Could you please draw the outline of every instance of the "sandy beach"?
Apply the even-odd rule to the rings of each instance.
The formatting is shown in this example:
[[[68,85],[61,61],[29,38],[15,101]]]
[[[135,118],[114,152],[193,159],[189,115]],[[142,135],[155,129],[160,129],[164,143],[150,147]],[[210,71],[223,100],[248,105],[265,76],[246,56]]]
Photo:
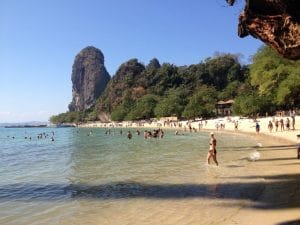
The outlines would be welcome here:
[[[263,172],[260,174],[253,174],[245,178],[249,183],[251,179],[259,177],[263,179],[265,183],[265,187],[260,196],[256,199],[251,207],[243,207],[223,224],[226,224],[296,224],[300,224],[300,160],[296,159],[296,150],[297,136],[300,132],[300,117],[297,115],[295,130],[287,130],[275,132],[275,125],[272,132],[268,129],[268,123],[276,119],[280,120],[282,117],[275,117],[261,118],[256,121],[260,124],[260,134],[256,135],[255,126],[256,122],[251,119],[238,119],[238,130],[235,130],[234,123],[222,118],[208,121],[207,126],[203,129],[216,130],[216,123],[222,123],[226,125],[223,131],[228,131],[237,133],[243,133],[243,135],[250,135],[263,145],[259,150],[261,154],[261,158],[254,162],[248,165],[250,172],[252,167],[261,167]],[[282,119],[286,121],[287,116]]]
[[[166,129],[172,129],[180,131],[188,131],[188,123],[190,123],[192,128],[196,129],[196,130],[220,132],[228,131],[229,132],[249,134],[256,134],[255,126],[256,122],[252,119],[236,117],[231,117],[229,122],[228,117],[222,117],[214,119],[206,120],[208,122],[183,121],[179,121],[175,123],[171,123],[164,126],[162,122],[158,121],[149,123],[150,122],[142,122],[144,123],[136,122],[126,121],[118,123],[118,122],[105,123],[97,122],[91,122],[79,125],[79,127],[86,128],[104,127],[107,128],[111,127],[134,128],[138,128],[142,130],[159,128]],[[297,144],[297,134],[300,134],[300,116],[295,116],[295,130],[289,129],[291,130],[284,129],[286,130],[281,131],[279,126],[277,133],[275,130],[275,125],[271,133],[268,127],[269,121],[272,121],[274,125],[274,121],[277,120],[283,119],[285,123],[287,117],[268,117],[256,119],[260,126],[260,135],[266,135],[270,136],[274,138],[287,140]],[[216,128],[217,124],[220,126],[220,124],[224,124],[226,128]],[[234,121],[238,121],[238,130],[235,129]],[[180,122],[182,125],[180,128],[178,125]],[[199,129],[200,124],[202,124],[201,128]],[[175,126],[172,124],[176,124]]]
[[[210,131],[214,131],[217,138],[224,133],[230,132],[236,135],[244,135],[255,139],[258,144],[258,150],[260,157],[247,164],[247,176],[242,176],[237,178],[242,179],[237,185],[243,185],[258,189],[257,197],[250,201],[240,202],[232,201],[232,205],[228,204],[219,207],[217,212],[209,212],[211,219],[202,222],[205,224],[243,224],[247,225],[254,224],[276,225],[283,224],[300,224],[300,161],[296,157],[296,152],[297,134],[300,133],[300,117],[297,115],[295,130],[287,130],[275,132],[275,126],[272,133],[268,130],[268,124],[270,120],[281,119],[271,117],[258,119],[260,126],[260,134],[256,135],[255,126],[256,122],[250,119],[231,118],[231,122],[226,118],[220,118],[212,120],[208,120],[206,124],[202,122],[201,130]],[[175,129],[181,132],[188,132],[187,126],[184,128],[187,121],[182,121],[182,127],[180,128],[176,125],[164,126],[158,123],[144,124],[142,127],[137,124],[129,122],[123,122],[121,127],[136,127],[142,130],[147,129],[161,127],[164,129]],[[218,188],[223,188],[224,184],[231,181],[231,185],[237,177],[230,177],[224,176],[224,183],[214,184]],[[94,123],[81,125],[83,127],[109,127],[109,124]],[[200,122],[192,122],[191,125],[195,130],[199,130]],[[216,125],[221,123],[225,125],[224,129],[216,128]],[[238,130],[235,129],[234,121],[238,121]],[[222,155],[222,146],[219,146],[219,154]],[[176,221],[176,214],[174,219],[169,218],[170,221]],[[191,213],[197,213],[187,206],[191,211]],[[222,216],[214,216],[214,213]],[[231,169],[240,169],[234,167]],[[191,221],[191,224],[196,224]]]

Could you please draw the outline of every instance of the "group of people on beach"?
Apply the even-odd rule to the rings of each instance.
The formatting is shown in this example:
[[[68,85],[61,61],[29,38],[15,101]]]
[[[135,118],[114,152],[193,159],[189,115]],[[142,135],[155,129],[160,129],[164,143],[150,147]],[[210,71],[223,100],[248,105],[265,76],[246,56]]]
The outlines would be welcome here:
[[[275,126],[275,132],[279,131],[280,128],[280,131],[284,131],[285,130],[289,131],[291,130],[295,130],[295,116],[291,116],[291,120],[288,116],[284,122],[284,120],[283,118],[277,119],[273,119],[273,121],[270,120],[268,124],[268,130],[272,133]]]

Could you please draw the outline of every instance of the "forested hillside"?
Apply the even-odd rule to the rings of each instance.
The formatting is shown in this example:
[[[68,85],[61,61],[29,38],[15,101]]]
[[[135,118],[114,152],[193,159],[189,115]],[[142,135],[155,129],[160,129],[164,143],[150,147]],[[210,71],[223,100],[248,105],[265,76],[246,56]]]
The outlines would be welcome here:
[[[147,119],[155,117],[172,116],[190,119],[197,117],[207,118],[216,116],[215,106],[218,100],[225,100],[234,99],[235,103],[233,109],[235,114],[242,115],[253,115],[257,113],[271,113],[278,109],[286,109],[299,106],[300,100],[300,62],[284,59],[271,49],[263,46],[254,57],[252,65],[241,65],[236,55],[224,54],[208,58],[199,63],[186,66],[179,66],[167,63],[160,63],[156,58],[152,59],[146,66],[136,59],[132,59],[122,64],[109,82],[105,90],[98,99],[95,106],[91,109],[78,112],[68,112],[51,117],[51,121],[55,123],[64,122],[84,122],[102,119],[101,115],[108,115],[104,118],[110,118],[114,121]]]

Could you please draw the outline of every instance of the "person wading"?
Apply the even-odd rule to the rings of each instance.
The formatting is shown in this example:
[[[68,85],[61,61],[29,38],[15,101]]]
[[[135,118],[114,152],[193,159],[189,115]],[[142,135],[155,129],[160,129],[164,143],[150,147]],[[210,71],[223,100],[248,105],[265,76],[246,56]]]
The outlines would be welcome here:
[[[212,158],[218,167],[217,154],[216,146],[217,142],[217,141],[215,137],[214,138],[214,134],[212,131],[210,134],[210,139],[209,146],[210,144],[209,150],[207,156],[207,163],[210,164],[210,159]]]

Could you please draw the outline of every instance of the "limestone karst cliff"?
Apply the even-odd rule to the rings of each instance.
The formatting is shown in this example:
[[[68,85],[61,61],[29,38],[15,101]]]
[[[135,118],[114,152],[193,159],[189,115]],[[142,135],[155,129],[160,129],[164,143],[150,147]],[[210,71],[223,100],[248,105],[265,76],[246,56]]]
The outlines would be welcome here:
[[[88,109],[95,105],[97,98],[101,95],[110,79],[110,76],[107,71],[104,65],[104,56],[102,52],[98,49],[94,47],[90,46],[81,50],[76,56],[73,64],[71,80],[72,80],[72,101],[69,105],[69,111],[79,111],[83,110]]]
[[[261,40],[286,58],[291,59],[300,59],[300,0],[246,0],[245,8],[239,16],[238,36],[243,37],[250,35]],[[235,0],[226,0],[231,5],[235,4]]]

